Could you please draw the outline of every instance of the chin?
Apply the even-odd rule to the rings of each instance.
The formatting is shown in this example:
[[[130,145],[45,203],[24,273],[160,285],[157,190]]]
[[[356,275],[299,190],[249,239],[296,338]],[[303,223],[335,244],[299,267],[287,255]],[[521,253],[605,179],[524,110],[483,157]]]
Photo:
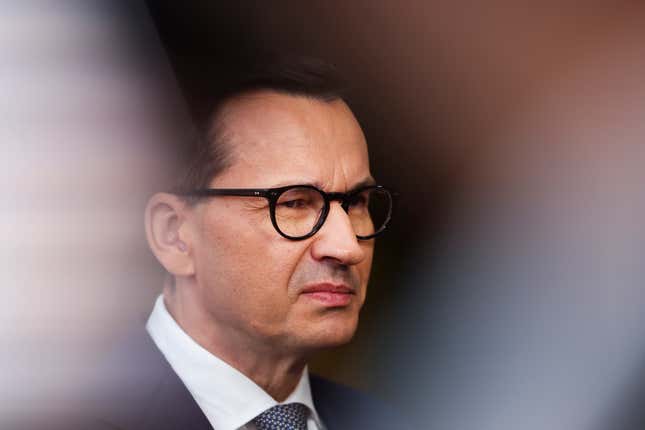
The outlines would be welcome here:
[[[343,345],[349,343],[352,339],[356,331],[358,323],[358,316],[354,317],[349,317],[329,319],[323,322],[310,333],[309,342],[312,348],[319,349],[331,348]]]

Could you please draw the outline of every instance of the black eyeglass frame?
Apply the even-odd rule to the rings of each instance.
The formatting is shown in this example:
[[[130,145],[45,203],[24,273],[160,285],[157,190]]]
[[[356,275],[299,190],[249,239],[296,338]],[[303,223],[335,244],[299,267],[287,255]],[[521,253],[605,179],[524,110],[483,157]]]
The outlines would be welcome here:
[[[369,240],[383,233],[391,220],[397,194],[380,185],[370,185],[358,188],[347,193],[337,192],[325,192],[312,185],[288,185],[288,186],[264,189],[238,188],[210,188],[194,190],[183,194],[184,196],[197,197],[231,196],[246,197],[264,197],[269,201],[270,218],[274,228],[279,234],[287,239],[296,241],[303,240],[311,237],[318,232],[326,220],[330,210],[330,203],[333,201],[340,201],[343,209],[347,213],[354,196],[367,190],[379,190],[385,192],[390,200],[390,208],[386,218],[379,230],[370,235],[364,236],[356,235],[357,239],[362,240]],[[324,205],[321,213],[316,223],[310,232],[303,236],[290,236],[284,233],[279,227],[276,218],[276,207],[279,197],[285,192],[296,188],[305,188],[315,190],[323,197]]]

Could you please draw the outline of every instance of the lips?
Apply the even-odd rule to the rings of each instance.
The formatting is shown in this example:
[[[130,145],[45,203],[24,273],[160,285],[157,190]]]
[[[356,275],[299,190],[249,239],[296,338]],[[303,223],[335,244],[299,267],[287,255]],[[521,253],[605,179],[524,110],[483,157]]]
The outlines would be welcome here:
[[[302,295],[325,306],[332,307],[338,307],[347,306],[351,301],[353,297],[356,293],[354,289],[342,284],[320,283],[321,284],[310,285],[304,288],[301,292]]]

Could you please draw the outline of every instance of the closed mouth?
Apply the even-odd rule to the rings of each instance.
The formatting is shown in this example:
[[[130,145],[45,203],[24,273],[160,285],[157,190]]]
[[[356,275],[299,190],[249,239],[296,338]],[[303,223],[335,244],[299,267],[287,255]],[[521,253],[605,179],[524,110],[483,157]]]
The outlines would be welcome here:
[[[302,289],[301,294],[320,293],[350,294],[355,295],[356,294],[355,289],[351,288],[344,284],[320,283],[321,284],[310,285]]]
[[[356,294],[356,290],[344,284],[320,283],[321,284],[310,285],[306,287],[301,291],[301,295],[323,307],[328,308],[345,308],[355,302],[354,297]]]

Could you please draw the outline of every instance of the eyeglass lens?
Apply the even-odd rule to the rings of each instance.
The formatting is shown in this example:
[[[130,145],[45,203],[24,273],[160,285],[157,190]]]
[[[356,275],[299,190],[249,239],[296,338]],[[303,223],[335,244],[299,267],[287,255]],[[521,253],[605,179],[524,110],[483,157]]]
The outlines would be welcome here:
[[[285,191],[278,197],[275,208],[275,215],[276,223],[281,232],[293,238],[306,236],[315,228],[324,209],[325,203],[323,195],[315,189],[303,187],[296,187]],[[347,213],[355,233],[359,237],[371,236],[383,229],[389,218],[391,207],[391,198],[388,192],[381,189],[375,188],[365,190],[354,195],[347,207]]]

